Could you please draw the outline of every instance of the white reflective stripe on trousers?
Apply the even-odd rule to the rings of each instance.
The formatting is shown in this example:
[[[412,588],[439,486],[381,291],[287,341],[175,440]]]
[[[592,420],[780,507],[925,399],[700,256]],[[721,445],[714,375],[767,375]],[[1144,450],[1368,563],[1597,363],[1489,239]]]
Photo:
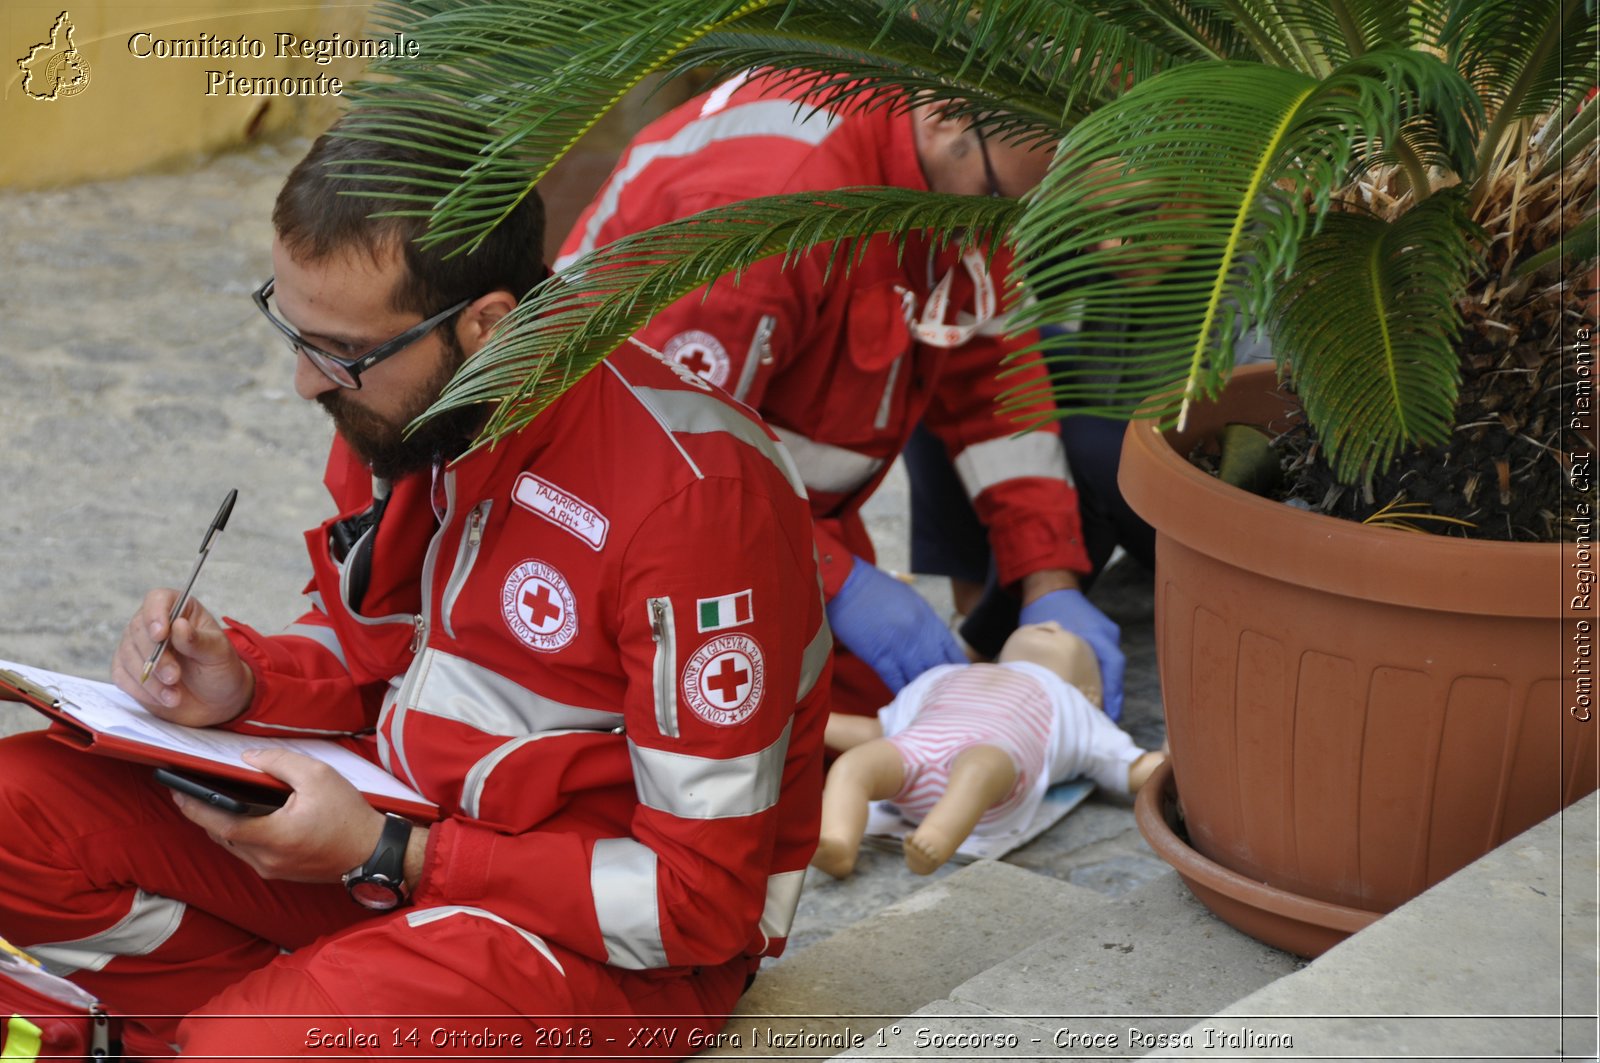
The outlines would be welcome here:
[[[542,938],[494,913],[480,908],[465,906],[439,906],[412,910],[405,915],[407,924],[414,927],[424,926],[453,916],[465,916],[484,919],[504,926],[516,932],[545,958],[565,977],[565,970]]]
[[[26,949],[51,973],[64,977],[78,971],[99,971],[118,956],[150,954],[167,941],[179,928],[186,909],[184,902],[136,889],[127,915],[106,930],[78,940],[27,944]]]
[[[767,886],[766,899],[760,922],[760,929],[768,940],[788,937],[801,896],[806,870],[801,870],[776,874],[769,877]]]

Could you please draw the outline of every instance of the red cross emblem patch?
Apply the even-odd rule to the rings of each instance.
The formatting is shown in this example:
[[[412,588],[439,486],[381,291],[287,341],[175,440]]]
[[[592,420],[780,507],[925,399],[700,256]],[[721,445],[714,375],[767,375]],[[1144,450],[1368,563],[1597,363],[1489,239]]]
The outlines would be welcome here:
[[[558,650],[572,641],[577,629],[577,613],[575,597],[568,582],[561,573],[543,561],[532,559],[519,563],[508,575],[502,587],[502,615],[512,633],[521,641],[534,649],[546,652]]]
[[[728,634],[711,639],[701,646],[686,663],[682,677],[683,700],[695,714],[710,723],[720,726],[736,725],[749,718],[760,705],[765,685],[764,659],[759,643],[745,634]]]
[[[678,364],[697,376],[719,387],[726,386],[730,373],[731,363],[724,347],[714,335],[701,330],[689,330],[673,336],[664,346],[662,353],[669,362]]]

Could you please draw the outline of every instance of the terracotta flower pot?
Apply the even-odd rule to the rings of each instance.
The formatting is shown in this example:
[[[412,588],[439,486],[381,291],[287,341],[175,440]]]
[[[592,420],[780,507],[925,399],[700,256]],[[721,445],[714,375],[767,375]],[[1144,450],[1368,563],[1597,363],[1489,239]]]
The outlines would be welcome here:
[[[1380,528],[1313,514],[1226,486],[1185,460],[1196,443],[1233,421],[1282,428],[1297,414],[1278,390],[1271,365],[1237,371],[1221,399],[1192,410],[1184,432],[1158,432],[1149,420],[1129,424],[1119,482],[1131,506],[1157,529],[1156,607],[1158,658],[1177,790],[1192,845],[1205,857],[1240,875],[1313,900],[1378,913],[1387,911],[1595,788],[1597,723],[1569,714],[1561,686],[1571,649],[1563,640],[1564,572],[1577,559],[1576,546],[1469,541]]]

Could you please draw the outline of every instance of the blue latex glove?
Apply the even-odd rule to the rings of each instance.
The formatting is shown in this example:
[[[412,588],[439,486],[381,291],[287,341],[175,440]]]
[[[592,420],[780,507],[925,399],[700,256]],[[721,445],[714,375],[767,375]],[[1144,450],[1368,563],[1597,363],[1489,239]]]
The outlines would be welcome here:
[[[943,663],[966,663],[967,659],[952,632],[923,597],[912,588],[858,557],[839,593],[826,604],[826,616],[837,640],[871,667],[894,693],[926,670]]]
[[[1120,718],[1123,705],[1123,684],[1126,660],[1120,648],[1120,628],[1090,603],[1081,591],[1074,589],[1060,589],[1043,595],[1021,609],[1020,624],[1025,625],[1055,621],[1064,629],[1082,638],[1094,652],[1101,669],[1105,712],[1113,721]]]

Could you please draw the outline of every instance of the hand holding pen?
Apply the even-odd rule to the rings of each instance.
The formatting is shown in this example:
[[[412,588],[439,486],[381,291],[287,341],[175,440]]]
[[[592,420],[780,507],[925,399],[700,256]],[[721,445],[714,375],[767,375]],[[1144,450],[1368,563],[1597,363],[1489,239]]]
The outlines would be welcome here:
[[[238,654],[217,620],[191,595],[198,573],[230,514],[238,492],[230,491],[204,537],[184,590],[151,590],[127,627],[112,663],[112,681],[159,717],[191,726],[209,726],[225,722],[240,713],[253,695],[254,675]]]
[[[174,604],[168,617],[167,634],[156,647],[146,662],[140,677],[140,683],[146,682],[158,659],[169,645],[172,625],[182,613],[189,599],[197,577],[208,555],[215,538],[225,527],[237,497],[237,489],[230,489],[202,541],[186,585]]]

